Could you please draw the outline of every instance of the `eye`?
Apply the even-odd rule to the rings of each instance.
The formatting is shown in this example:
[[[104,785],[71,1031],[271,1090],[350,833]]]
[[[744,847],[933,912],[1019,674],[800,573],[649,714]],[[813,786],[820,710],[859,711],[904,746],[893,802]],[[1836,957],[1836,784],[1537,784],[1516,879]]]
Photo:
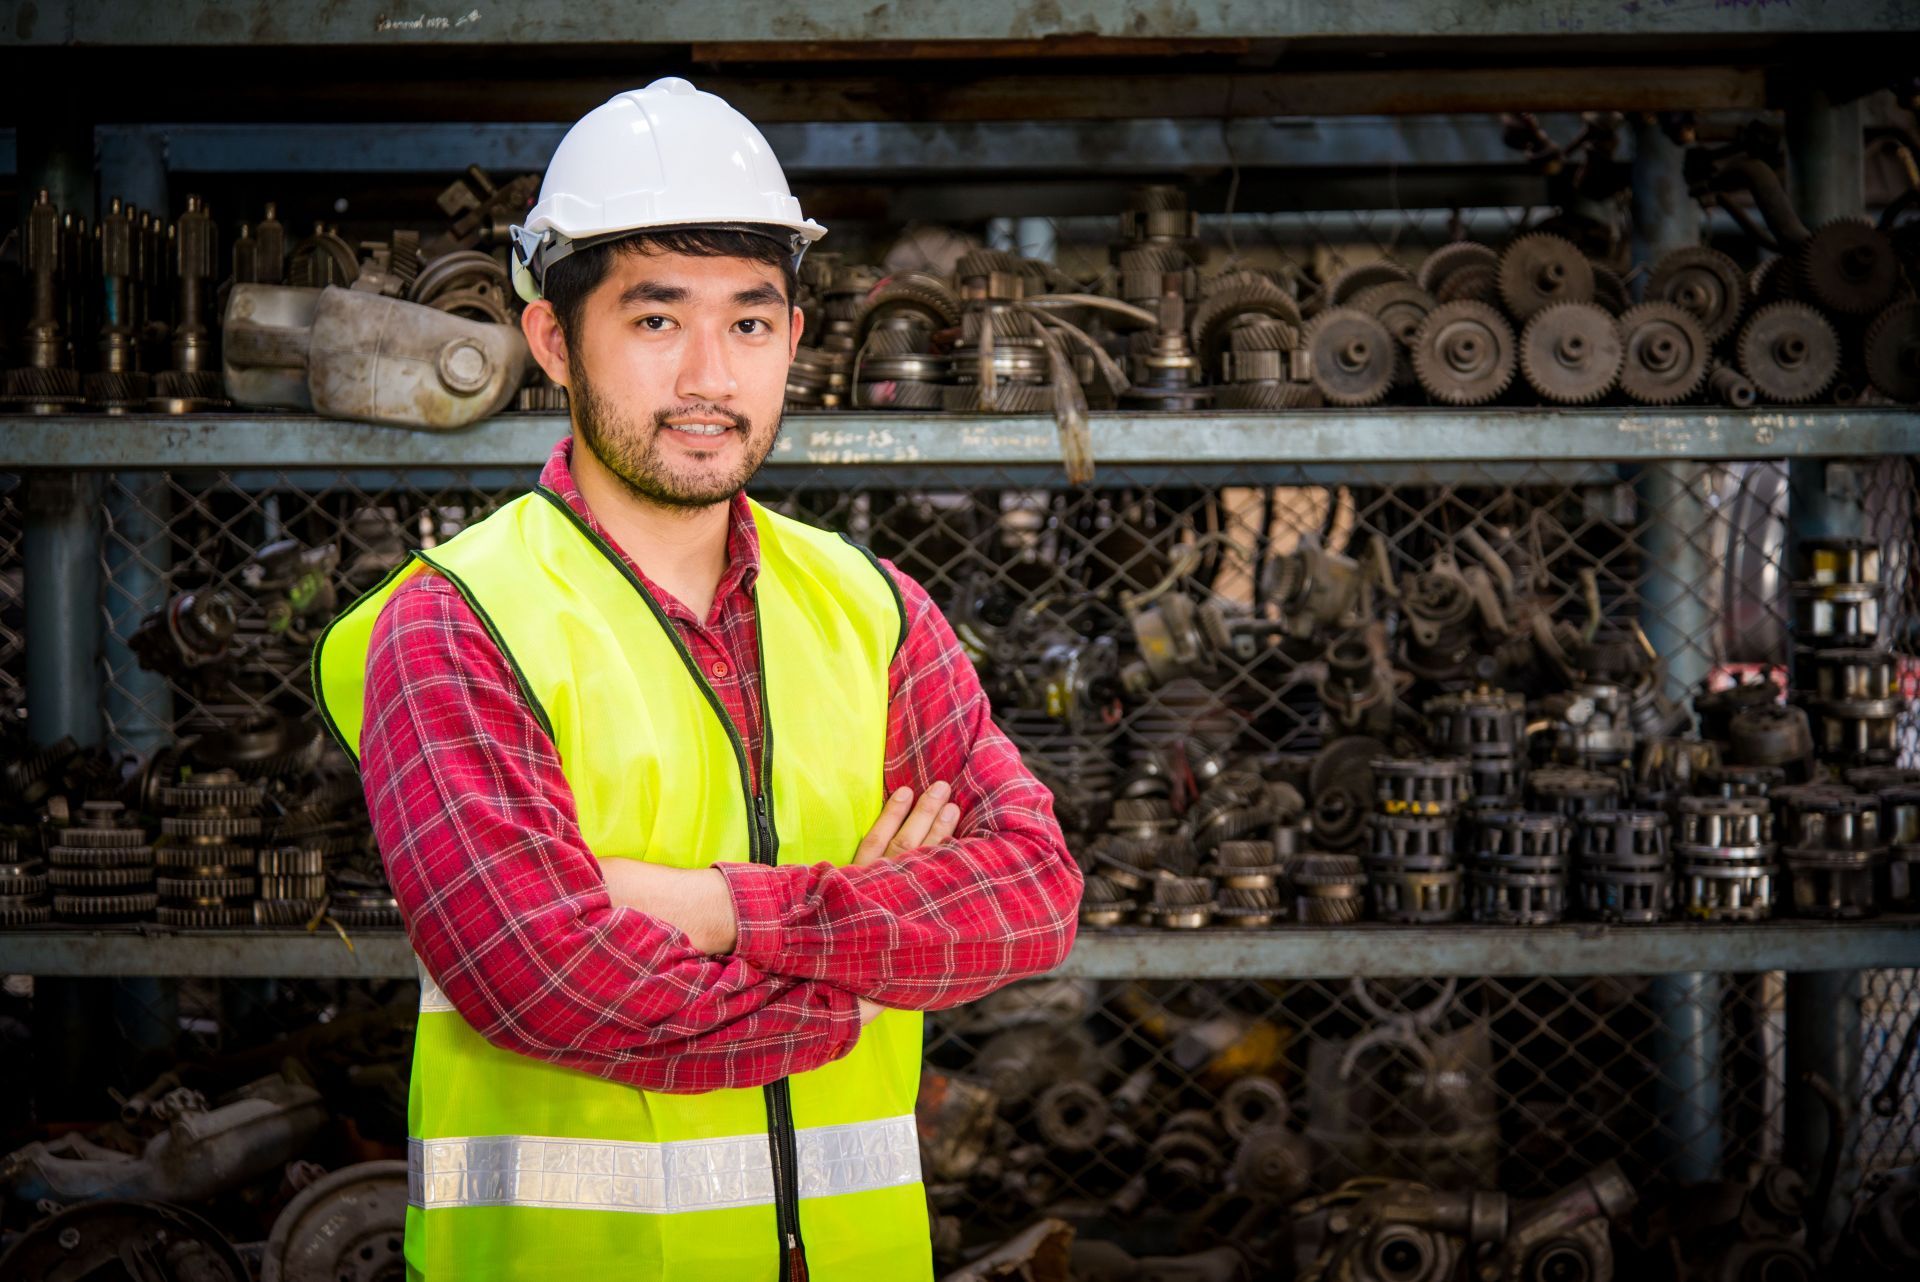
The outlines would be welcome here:
[[[661,332],[673,324],[671,318],[658,314],[641,317],[637,322],[638,326],[652,332]]]
[[[742,332],[751,335],[757,335],[770,333],[771,328],[768,322],[762,319],[754,318],[742,319],[738,324],[742,328]]]

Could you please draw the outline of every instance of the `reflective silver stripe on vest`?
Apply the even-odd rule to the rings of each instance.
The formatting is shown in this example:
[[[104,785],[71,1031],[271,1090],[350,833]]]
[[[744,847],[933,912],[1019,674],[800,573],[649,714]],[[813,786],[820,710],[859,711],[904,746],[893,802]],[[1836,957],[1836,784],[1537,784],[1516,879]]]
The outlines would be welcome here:
[[[409,1203],[423,1209],[516,1206],[620,1212],[673,1213],[772,1204],[774,1191],[768,1139],[763,1134],[711,1140],[659,1142],[598,1141],[524,1136],[493,1136],[409,1140]],[[868,1122],[797,1130],[796,1136],[801,1199],[848,1194],[914,1183],[921,1178],[915,1118],[910,1114]]]
[[[416,958],[421,990],[419,1013],[436,1013],[455,1012],[455,1007],[430,975],[423,962]]]

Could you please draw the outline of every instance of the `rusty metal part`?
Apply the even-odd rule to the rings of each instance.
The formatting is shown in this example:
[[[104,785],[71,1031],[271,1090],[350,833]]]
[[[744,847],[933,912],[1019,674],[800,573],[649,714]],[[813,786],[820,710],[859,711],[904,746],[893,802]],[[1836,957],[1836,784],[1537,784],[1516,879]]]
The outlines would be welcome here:
[[[1295,890],[1295,919],[1306,924],[1343,924],[1357,921],[1362,917],[1367,878],[1361,859],[1356,856],[1332,854],[1309,854],[1301,858],[1290,871],[1289,878]]]
[[[1370,815],[1368,822],[1373,842],[1368,856],[1369,862],[1432,869],[1453,867],[1457,858],[1455,844],[1456,814],[1450,812],[1437,814],[1401,813]]]
[[[1614,388],[1626,354],[1619,327],[1613,316],[1593,303],[1558,303],[1536,312],[1528,321],[1519,341],[1519,365],[1524,378],[1544,400],[1560,404],[1583,404],[1598,400]]]
[[[1304,337],[1309,376],[1314,385],[1330,404],[1351,407],[1375,404],[1384,399],[1392,387],[1401,361],[1395,339],[1378,319],[1354,307],[1337,307],[1320,312],[1308,323]]]
[[[1132,921],[1137,911],[1137,903],[1117,881],[1109,876],[1095,873],[1085,876],[1079,912],[1081,926],[1092,929],[1109,929]]]
[[[1323,310],[1351,305],[1362,291],[1378,285],[1413,281],[1413,275],[1398,264],[1388,259],[1377,259],[1344,268],[1335,274],[1327,283],[1325,290],[1325,304]]]
[[[1152,881],[1152,899],[1146,910],[1146,916],[1150,924],[1165,929],[1194,929],[1210,924],[1213,910],[1213,885],[1207,878],[1164,875]]]
[[[1550,1196],[1524,1205],[1510,1215],[1509,1225],[1492,1259],[1479,1275],[1487,1282],[1610,1282],[1614,1275],[1611,1224],[1634,1208],[1638,1195],[1614,1162],[1608,1162]]]
[[[1501,254],[1498,275],[1500,294],[1508,312],[1522,323],[1548,306],[1563,302],[1592,302],[1594,295],[1594,279],[1591,263],[1572,242],[1552,233],[1532,233],[1512,241]]]
[[[103,1200],[71,1207],[32,1226],[0,1258],[0,1276],[23,1279],[138,1278],[145,1282],[249,1282],[251,1272],[216,1226],[180,1206],[135,1201]]]
[[[27,320],[18,346],[25,363],[7,371],[0,387],[0,405],[17,413],[54,414],[71,412],[84,402],[82,375],[72,368],[69,337],[60,321],[67,292],[81,285],[75,277],[81,267],[63,252],[62,216],[46,189],[41,189],[28,209],[20,233],[20,265],[27,282]]]
[[[1035,1100],[1032,1109],[1033,1124],[1047,1144],[1064,1152],[1085,1152],[1093,1150],[1105,1136],[1111,1120],[1106,1097],[1094,1086],[1085,1080],[1073,1079],[1048,1086]]]
[[[1788,301],[1769,304],[1756,310],[1740,331],[1736,349],[1742,370],[1767,400],[1789,404],[1809,402],[1832,384],[1840,369],[1841,351],[1839,335],[1826,318],[1806,303]]]
[[[1621,780],[1618,775],[1579,767],[1551,766],[1536,769],[1528,775],[1529,810],[1555,813],[1571,818],[1587,811],[1617,808],[1621,791]]]
[[[1747,307],[1748,292],[1745,272],[1728,255],[1704,246],[1689,246],[1670,251],[1657,261],[1648,277],[1644,295],[1647,300],[1672,303],[1694,315],[1707,339],[1713,343],[1731,334],[1739,324]]]
[[[1451,816],[1457,814],[1471,798],[1471,775],[1466,757],[1403,758],[1380,757],[1371,763],[1375,787],[1375,802],[1383,815]]]
[[[1411,281],[1402,280],[1372,285],[1359,292],[1352,300],[1352,306],[1377,318],[1405,351],[1410,351],[1427,316],[1437,304],[1432,296]],[[1411,362],[1405,362],[1402,371],[1402,382],[1411,377]]]
[[[1619,379],[1621,389],[1631,400],[1650,405],[1678,404],[1692,397],[1706,381],[1711,345],[1693,314],[1672,303],[1650,302],[1629,309],[1618,318],[1626,349]]]
[[[1901,283],[1900,267],[1891,241],[1886,234],[1865,219],[1842,218],[1820,226],[1799,249],[1795,264],[1801,289],[1807,297],[1829,311],[1851,316],[1871,315],[1892,300]]]
[[[1368,884],[1371,890],[1375,918],[1381,921],[1405,924],[1434,924],[1456,920],[1461,915],[1464,899],[1462,891],[1464,876],[1459,867],[1427,868],[1410,862],[1369,859],[1367,863]]]
[[[402,1253],[408,1192],[407,1162],[387,1159],[340,1168],[302,1189],[276,1218],[261,1259],[261,1282],[384,1282],[404,1275],[405,1263]]]
[[[1842,1258],[1838,1275],[1864,1282],[1893,1282],[1920,1274],[1920,1168],[1911,1167],[1875,1172],[1865,1176],[1840,1246]]]
[[[1471,299],[1448,301],[1442,298],[1418,333],[1412,349],[1413,372],[1422,388],[1435,399],[1451,405],[1478,405],[1494,400],[1510,385],[1517,369],[1517,345],[1511,326],[1491,305]]]
[[[1321,848],[1336,851],[1354,849],[1364,837],[1366,818],[1375,806],[1375,787],[1370,762],[1388,753],[1382,741],[1364,735],[1336,739],[1317,752],[1309,777],[1314,840]]]
[[[1787,705],[1766,705],[1745,709],[1734,715],[1729,726],[1729,754],[1734,760],[1745,764],[1778,766],[1787,770],[1790,779],[1806,779],[1811,772],[1814,753],[1814,741],[1810,721],[1804,709]]]
[[[1269,277],[1255,273],[1236,273],[1214,280],[1192,314],[1189,325],[1193,350],[1201,360],[1201,367],[1210,374],[1220,369],[1220,360],[1236,336],[1266,325],[1285,328],[1259,329],[1274,350],[1294,347],[1301,319],[1298,305],[1286,291]],[[1271,342],[1284,336],[1289,341]]]
[[[1443,246],[1431,252],[1423,261],[1417,273],[1417,282],[1420,288],[1435,296],[1443,285],[1453,274],[1465,268],[1474,267],[1497,271],[1499,260],[1498,252],[1487,246],[1467,241],[1456,241]]]
[[[1863,343],[1865,370],[1875,389],[1893,400],[1905,403],[1920,403],[1920,300],[1908,299],[1893,304],[1879,313],[1867,329]]]
[[[1751,380],[1734,365],[1715,359],[1710,364],[1708,379],[1708,391],[1711,396],[1731,408],[1744,409],[1751,408],[1758,401],[1758,390]]]
[[[1423,708],[1433,742],[1453,755],[1471,758],[1481,756],[1508,757],[1524,752],[1527,739],[1525,697],[1517,693],[1483,687],[1472,690],[1438,695],[1428,701]]]

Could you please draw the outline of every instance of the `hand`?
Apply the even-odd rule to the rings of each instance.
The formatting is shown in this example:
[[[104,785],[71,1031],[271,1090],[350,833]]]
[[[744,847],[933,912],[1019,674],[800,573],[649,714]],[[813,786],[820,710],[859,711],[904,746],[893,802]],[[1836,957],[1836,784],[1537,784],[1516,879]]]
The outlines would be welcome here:
[[[870,864],[920,847],[939,844],[953,836],[960,814],[958,806],[948,802],[951,789],[945,781],[937,781],[915,802],[910,789],[900,788],[889,797],[880,815],[857,849],[853,863],[857,866]]]
[[[857,998],[860,1018],[860,1023],[863,1028],[872,1022],[885,1008],[865,998]]]

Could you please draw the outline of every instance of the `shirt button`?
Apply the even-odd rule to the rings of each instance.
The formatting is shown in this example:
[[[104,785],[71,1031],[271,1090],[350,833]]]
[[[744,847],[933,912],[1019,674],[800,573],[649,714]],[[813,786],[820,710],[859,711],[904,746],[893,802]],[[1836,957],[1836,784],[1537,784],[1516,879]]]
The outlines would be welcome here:
[[[724,662],[715,662],[710,669],[711,675],[717,678],[724,678],[728,676],[729,672],[729,666]]]

